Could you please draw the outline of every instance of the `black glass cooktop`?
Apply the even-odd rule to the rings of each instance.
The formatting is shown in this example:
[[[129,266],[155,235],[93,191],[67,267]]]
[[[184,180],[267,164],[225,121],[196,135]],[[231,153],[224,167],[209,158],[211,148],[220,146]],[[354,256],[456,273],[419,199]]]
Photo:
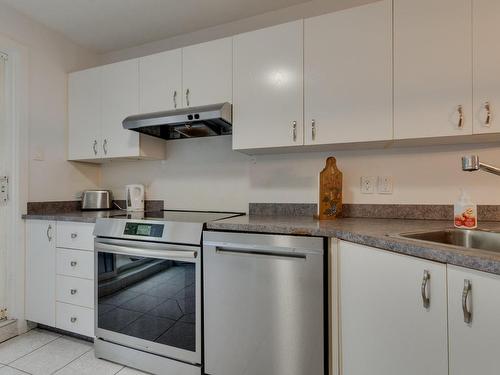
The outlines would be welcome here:
[[[221,212],[197,211],[163,210],[165,211],[126,212],[119,214],[110,216],[110,218],[121,219],[146,220],[166,221],[173,222],[202,223],[224,219],[232,217],[244,215],[244,213],[230,212]]]

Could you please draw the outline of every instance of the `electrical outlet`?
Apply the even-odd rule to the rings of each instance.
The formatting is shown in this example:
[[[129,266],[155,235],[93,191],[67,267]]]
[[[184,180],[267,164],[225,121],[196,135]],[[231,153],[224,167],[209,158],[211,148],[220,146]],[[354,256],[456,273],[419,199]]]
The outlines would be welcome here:
[[[379,194],[392,194],[393,192],[393,180],[392,176],[379,176],[378,179],[378,185],[377,189]]]
[[[365,176],[361,177],[361,184],[360,188],[362,194],[374,194],[376,189],[377,179],[377,177],[371,176]]]

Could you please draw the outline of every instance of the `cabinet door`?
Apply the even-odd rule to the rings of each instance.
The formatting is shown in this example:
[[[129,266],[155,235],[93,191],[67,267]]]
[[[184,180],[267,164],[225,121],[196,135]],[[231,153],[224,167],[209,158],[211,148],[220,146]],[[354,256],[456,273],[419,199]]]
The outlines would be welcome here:
[[[305,20],[304,30],[305,36],[304,46],[305,52],[304,78],[305,90],[305,144],[326,144],[388,140],[393,139],[392,102],[392,4],[390,0],[385,0],[380,2],[320,16]]]
[[[102,149],[104,158],[127,157],[139,156],[139,133],[129,130],[123,129],[122,124],[123,120],[130,115],[138,114],[139,110],[139,76],[138,59],[107,65],[102,68]]]
[[[246,149],[303,145],[303,21],[301,20],[235,36],[233,48],[234,76],[233,94],[234,98],[233,117],[233,149]]]
[[[140,98],[139,113],[145,113],[170,110],[182,107],[182,50],[178,49],[141,58],[139,62],[140,86]]]
[[[26,272],[26,319],[35,322],[55,327],[55,277],[56,271],[55,267],[56,263],[55,257],[56,229],[56,223],[51,221],[35,220],[27,222]]]
[[[500,344],[499,340],[500,334],[500,327],[498,320],[500,313],[500,277],[495,275],[480,272],[453,266],[448,266],[449,330],[450,375],[467,375],[471,374],[490,375],[498,375],[500,366]],[[463,302],[467,303],[467,311],[471,312],[470,323],[465,322],[467,317],[463,307]],[[466,283],[470,284],[470,291],[467,293]]]
[[[342,375],[419,375],[423,374],[448,375],[447,331],[446,266],[441,264],[345,242],[339,244],[341,357]],[[425,271],[430,277],[424,290],[430,299],[428,309],[424,305],[422,286]]]
[[[472,134],[472,69],[471,0],[394,0],[394,126],[396,139],[434,137]]]
[[[69,135],[68,160],[84,160],[101,158],[102,154],[100,133],[101,125],[101,68],[95,68],[69,74],[68,83],[68,105]]]
[[[182,49],[182,55],[183,67],[182,71],[183,87],[183,104],[185,107],[206,105],[227,102],[232,102],[232,38],[225,38],[205,43],[191,46]]]
[[[500,108],[500,41],[498,37],[500,34],[500,2],[497,0],[474,0],[473,5],[474,69],[474,134],[500,132],[500,119],[498,115]]]

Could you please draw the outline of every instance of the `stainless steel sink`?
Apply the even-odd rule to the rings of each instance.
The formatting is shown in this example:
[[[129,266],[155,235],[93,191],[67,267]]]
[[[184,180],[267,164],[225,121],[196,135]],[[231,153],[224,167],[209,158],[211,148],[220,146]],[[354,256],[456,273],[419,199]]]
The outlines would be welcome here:
[[[406,233],[401,233],[393,237],[397,237],[441,244],[483,250],[498,252],[500,253],[500,232],[487,231],[483,230],[454,229],[449,229],[430,231],[426,231]]]

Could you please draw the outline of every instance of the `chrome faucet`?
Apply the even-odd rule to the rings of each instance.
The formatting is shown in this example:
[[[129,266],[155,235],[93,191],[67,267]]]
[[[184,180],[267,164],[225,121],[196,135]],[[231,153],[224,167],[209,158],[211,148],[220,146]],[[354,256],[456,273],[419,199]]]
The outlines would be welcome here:
[[[481,170],[500,176],[500,168],[499,168],[480,162],[478,155],[471,155],[467,156],[462,156],[462,170],[470,172]]]

